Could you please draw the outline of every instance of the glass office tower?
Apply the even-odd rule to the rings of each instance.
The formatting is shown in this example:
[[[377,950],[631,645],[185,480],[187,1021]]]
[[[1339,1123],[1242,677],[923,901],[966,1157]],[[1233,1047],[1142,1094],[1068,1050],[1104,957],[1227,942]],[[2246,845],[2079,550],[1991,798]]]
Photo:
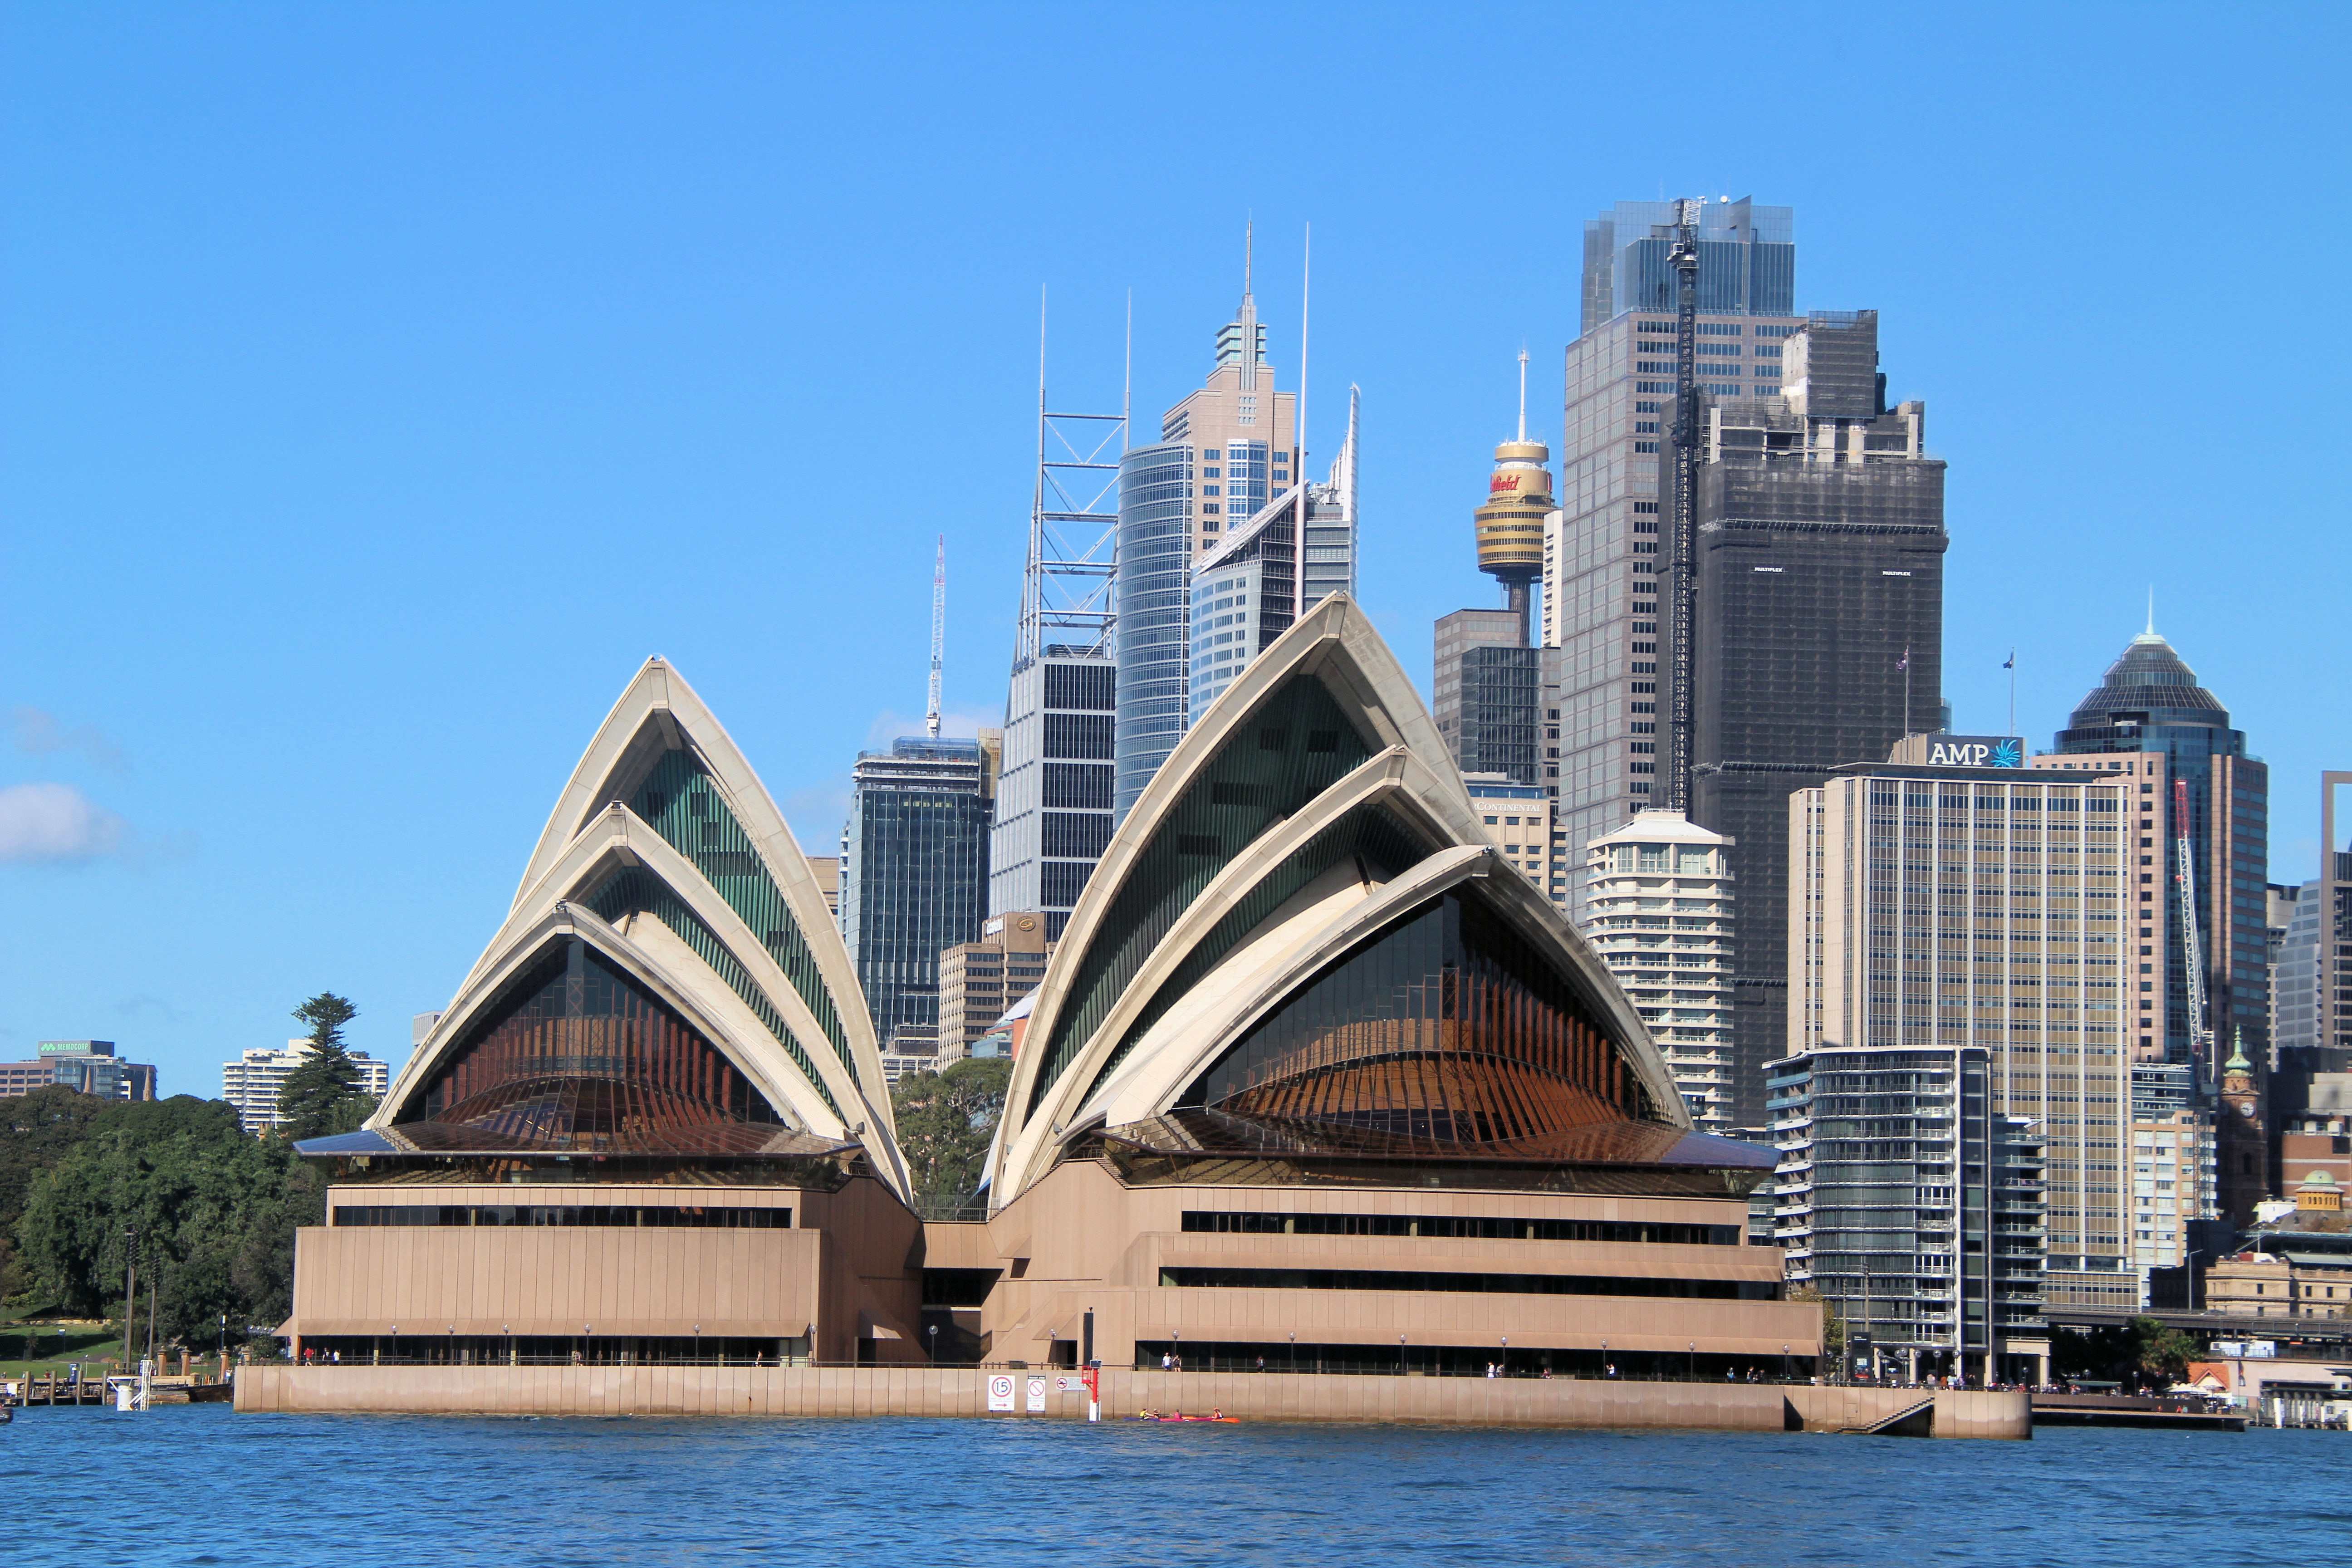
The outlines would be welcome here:
[[[1671,658],[1661,659],[1661,458],[1670,456],[1675,367],[1675,295],[1664,240],[1652,231],[1673,217],[1673,202],[1621,202],[1587,224],[1581,334],[1566,353],[1555,511],[1546,520],[1540,632],[1546,660],[1548,744],[1542,774],[1571,852],[1653,805],[1659,716],[1674,711]],[[1783,395],[1788,341],[1808,325],[1793,310],[1793,210],[1742,200],[1702,206],[1696,363],[1700,389],[1712,399],[1764,399]]]
[[[1793,312],[1794,247],[1792,207],[1760,205],[1745,198],[1702,206],[1696,308],[1705,313],[1787,317]],[[1678,280],[1669,261],[1670,241],[1658,232],[1675,221],[1676,204],[1671,201],[1620,202],[1585,225],[1582,330],[1585,333],[1630,310],[1674,310]]]
[[[1170,408],[1161,420],[1160,445],[1129,449],[1121,458],[1118,486],[1117,589],[1118,728],[1115,814],[1122,819],[1184,733],[1189,722],[1191,571],[1292,487],[1297,469],[1294,394],[1277,391],[1246,275],[1237,315],[1217,331],[1213,367],[1203,384]],[[1287,525],[1294,594],[1298,548],[1296,517]],[[1337,526],[1309,515],[1313,528]]]
[[[842,931],[869,1005],[877,1037],[886,1045],[903,1028],[931,1030],[938,1023],[938,967],[941,949],[975,940],[982,927],[987,889],[990,811],[982,752],[976,741],[910,737],[898,739],[888,752],[864,752],[854,769],[852,813],[845,833],[841,889]]]
[[[1116,637],[1117,749],[1114,806],[1122,818],[1185,731],[1190,669],[1189,583],[1192,549],[1190,522],[1193,448],[1186,443],[1171,443],[1130,449],[1120,460],[1117,568],[1118,617]]]

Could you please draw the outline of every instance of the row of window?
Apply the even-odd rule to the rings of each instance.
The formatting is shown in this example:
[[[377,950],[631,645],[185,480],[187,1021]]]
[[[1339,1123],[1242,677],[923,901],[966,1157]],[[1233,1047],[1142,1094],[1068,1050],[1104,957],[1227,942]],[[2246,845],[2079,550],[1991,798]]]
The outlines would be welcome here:
[[[622,1205],[335,1205],[333,1224],[337,1226],[532,1226],[640,1228],[792,1228],[792,1209],[788,1207],[642,1206]]]
[[[1742,1227],[1681,1223],[1552,1219],[1528,1220],[1485,1216],[1387,1215],[1297,1214],[1255,1211],[1184,1211],[1181,1228],[1187,1233],[1284,1234],[1569,1241],[1735,1247],[1742,1244]]]
[[[1779,1299],[1780,1282],[1620,1277],[1595,1277],[1393,1270],[1304,1269],[1218,1268],[1162,1268],[1159,1281],[1163,1288],[1352,1289],[1412,1292],[1496,1293],[1766,1300]]]

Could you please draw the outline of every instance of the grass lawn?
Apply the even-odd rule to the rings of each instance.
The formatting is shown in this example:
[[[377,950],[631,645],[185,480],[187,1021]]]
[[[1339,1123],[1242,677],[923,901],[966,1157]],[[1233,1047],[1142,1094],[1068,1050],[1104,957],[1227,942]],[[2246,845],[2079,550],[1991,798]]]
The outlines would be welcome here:
[[[0,1321],[0,1376],[10,1378],[63,1371],[69,1363],[81,1363],[85,1377],[94,1380],[120,1368],[122,1339],[121,1321],[70,1321],[61,1324]]]

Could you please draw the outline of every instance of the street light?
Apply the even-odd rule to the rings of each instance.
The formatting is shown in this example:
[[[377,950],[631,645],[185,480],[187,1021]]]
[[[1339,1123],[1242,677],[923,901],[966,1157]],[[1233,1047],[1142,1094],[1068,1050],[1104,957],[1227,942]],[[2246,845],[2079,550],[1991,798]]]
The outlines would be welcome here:
[[[934,1323],[927,1326],[930,1360],[936,1365],[936,1354],[938,1325]]]

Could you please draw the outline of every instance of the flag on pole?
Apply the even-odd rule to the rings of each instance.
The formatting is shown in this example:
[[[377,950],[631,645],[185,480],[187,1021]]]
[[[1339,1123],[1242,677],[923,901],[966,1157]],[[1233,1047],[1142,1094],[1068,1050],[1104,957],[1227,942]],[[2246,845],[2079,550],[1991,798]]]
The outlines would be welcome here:
[[[2005,669],[2014,669],[2014,650],[2012,649],[2008,658],[2001,667]]]
[[[1902,657],[1899,660],[1896,667],[1898,670],[1907,670],[1908,665],[1908,650],[1906,646]]]

